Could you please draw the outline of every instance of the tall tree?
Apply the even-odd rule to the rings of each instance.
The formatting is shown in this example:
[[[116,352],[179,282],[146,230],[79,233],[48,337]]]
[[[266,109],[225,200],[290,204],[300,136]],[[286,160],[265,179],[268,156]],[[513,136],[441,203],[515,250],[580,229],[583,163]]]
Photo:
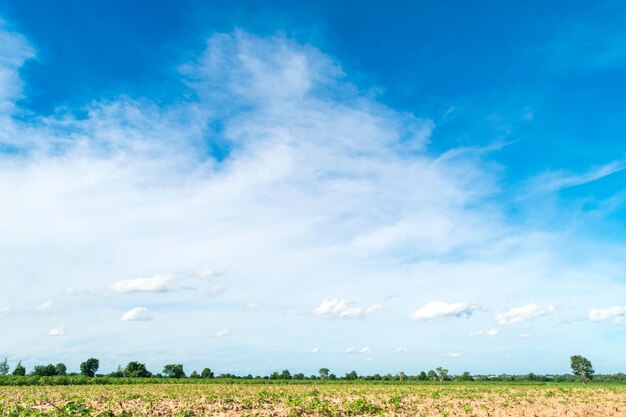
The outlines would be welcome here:
[[[90,358],[84,362],[80,364],[80,371],[82,375],[89,377],[94,377],[96,373],[99,368],[99,360],[95,358]]]
[[[204,378],[214,378],[214,374],[211,370],[210,368],[204,368],[201,373],[201,377]]]
[[[56,371],[56,375],[64,376],[67,372],[67,368],[65,364],[61,363],[58,363],[55,367]]]
[[[319,371],[319,375],[321,379],[327,379],[329,375],[330,371],[328,368],[321,368]]]
[[[574,374],[581,378],[583,384],[587,384],[587,383],[593,376],[595,372],[590,361],[586,358],[580,355],[574,355],[570,357],[571,363],[571,367]]]
[[[4,360],[5,361],[0,362],[0,375],[4,375],[8,374],[9,370],[9,367],[6,356]]]
[[[26,374],[26,370],[24,366],[22,364],[20,360],[14,369],[12,374],[18,376],[23,376]]]
[[[448,373],[448,369],[447,369],[440,367],[436,368],[436,369],[438,376],[439,381],[445,381],[447,378]]]

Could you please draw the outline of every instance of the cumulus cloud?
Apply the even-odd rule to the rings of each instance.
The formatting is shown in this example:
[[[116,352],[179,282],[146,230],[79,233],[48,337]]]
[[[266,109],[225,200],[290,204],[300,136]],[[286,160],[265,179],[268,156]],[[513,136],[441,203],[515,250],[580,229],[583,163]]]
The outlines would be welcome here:
[[[218,331],[213,334],[214,337],[224,337],[230,334],[230,333],[229,329],[223,329]]]
[[[554,306],[550,305],[545,308],[533,303],[531,303],[520,307],[513,308],[506,312],[502,313],[496,314],[495,319],[498,324],[512,324],[521,322],[551,313],[555,310]]]
[[[325,299],[313,310],[313,314],[318,315],[328,315],[343,318],[362,318],[375,313],[383,308],[383,304],[374,304],[368,307],[362,307],[354,306],[349,300],[329,299]]]
[[[5,316],[9,314],[10,310],[10,308],[5,306],[6,307],[0,307],[0,318]]]
[[[170,275],[164,275],[158,274],[151,277],[145,278],[128,279],[115,282],[109,288],[112,292],[117,293],[148,292],[164,292],[170,290],[168,286],[174,279],[174,277]]]
[[[480,336],[494,336],[498,334],[499,334],[500,330],[496,328],[491,328],[493,329],[483,330],[473,331],[469,332],[469,336],[471,337]]]
[[[451,358],[457,358],[461,356],[462,354],[463,353],[455,352],[451,352],[446,354],[446,357]]]
[[[153,319],[148,313],[148,309],[144,307],[137,307],[128,311],[121,316],[121,321],[148,321]]]
[[[48,312],[53,309],[54,303],[52,300],[48,300],[46,301],[45,301],[36,307],[35,310],[39,312]]]
[[[139,292],[150,293],[164,293],[181,290],[187,290],[196,291],[201,295],[211,298],[221,295],[225,290],[224,286],[218,285],[203,289],[201,281],[209,280],[222,275],[224,273],[211,270],[202,270],[197,272],[176,274],[157,274],[151,277],[121,280],[114,283],[109,286],[110,291],[117,294],[135,293]],[[200,287],[196,286],[195,283],[201,283]]]
[[[353,347],[349,347],[344,350],[344,353],[371,353],[375,350],[374,349],[368,346],[363,347],[359,349],[356,349],[356,348],[352,346]]]
[[[531,333],[526,332],[521,334],[520,333],[519,338],[528,338],[533,336],[533,334]]]
[[[65,335],[65,327],[61,327],[57,328],[54,328],[49,330],[48,333],[49,336],[61,336]]]
[[[626,306],[612,306],[614,307],[606,308],[602,309],[592,308],[588,310],[588,316],[589,320],[597,322],[604,321],[610,321],[619,324],[626,324]]]
[[[415,321],[421,321],[442,318],[469,316],[471,316],[474,312],[483,310],[482,306],[473,303],[467,302],[448,303],[444,302],[429,302],[417,310],[411,315],[411,319]]]
[[[316,353],[320,352],[320,348],[318,347],[316,347],[312,349],[311,353]]]

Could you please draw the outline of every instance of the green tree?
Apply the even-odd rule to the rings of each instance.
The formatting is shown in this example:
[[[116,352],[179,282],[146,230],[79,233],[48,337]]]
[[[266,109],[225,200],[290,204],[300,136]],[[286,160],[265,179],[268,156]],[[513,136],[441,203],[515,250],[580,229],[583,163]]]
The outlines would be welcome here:
[[[346,373],[345,378],[347,380],[354,380],[358,379],[358,373],[357,375],[356,371],[351,371],[350,373]]]
[[[57,375],[57,372],[55,366],[51,364],[47,364],[49,365],[36,365],[33,370],[32,375],[39,376],[53,376]]]
[[[321,368],[319,371],[320,380],[321,379],[327,379],[330,373],[330,370],[327,368]]]
[[[56,373],[56,375],[62,376],[66,375],[67,371],[67,369],[66,365],[62,363],[58,363],[55,367]]]
[[[586,358],[580,355],[575,355],[570,357],[571,363],[571,367],[574,374],[578,376],[582,380],[583,384],[587,384],[588,380],[592,379],[593,375],[595,372],[590,361]]]
[[[281,372],[280,379],[287,380],[292,379],[292,377],[290,373],[290,371],[285,369]]]
[[[163,369],[162,373],[165,377],[176,378],[181,378],[185,377],[185,373],[183,369],[183,365],[181,364],[167,364]]]
[[[440,367],[436,368],[436,369],[439,381],[444,381],[447,379],[448,371],[447,369]]]
[[[459,380],[464,381],[472,381],[474,380],[470,373],[471,372],[465,371],[460,377],[459,375]]]
[[[204,368],[201,373],[201,377],[204,378],[214,378],[214,374],[211,370],[210,368]]]
[[[422,381],[426,381],[428,378],[427,374],[423,371],[421,371],[417,377],[418,380]]]
[[[437,373],[433,370],[429,370],[427,374],[428,379],[432,381],[436,381],[437,379]]]
[[[8,374],[9,370],[9,366],[7,360],[7,358],[5,358],[4,361],[0,362],[0,375],[4,375]]]
[[[197,371],[194,370],[190,375],[190,378],[200,378],[200,376],[197,372]]]
[[[20,360],[14,369],[12,374],[18,376],[23,376],[26,374],[26,370],[24,366],[22,364]]]
[[[82,375],[89,377],[94,377],[96,372],[99,368],[99,360],[95,358],[90,358],[84,362],[80,364],[80,371]]]
[[[127,365],[123,372],[125,377],[136,378],[146,378],[151,376],[151,374],[146,368],[145,364],[140,363],[136,361],[130,361]]]

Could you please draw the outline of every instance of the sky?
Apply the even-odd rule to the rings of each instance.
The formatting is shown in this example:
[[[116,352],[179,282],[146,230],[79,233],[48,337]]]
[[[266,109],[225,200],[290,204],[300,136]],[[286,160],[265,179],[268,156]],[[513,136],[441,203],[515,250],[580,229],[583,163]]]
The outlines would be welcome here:
[[[454,373],[568,373],[570,355],[586,355],[599,373],[623,372],[626,323],[626,7],[622,2],[423,2],[152,1],[0,0],[0,356],[31,369],[36,364],[64,362],[73,371],[88,357],[100,358],[103,373],[136,359],[156,373],[167,363],[182,363],[188,372],[209,367],[217,373],[264,374],[285,369],[314,375],[323,366],[337,374],[416,373],[442,366]]]

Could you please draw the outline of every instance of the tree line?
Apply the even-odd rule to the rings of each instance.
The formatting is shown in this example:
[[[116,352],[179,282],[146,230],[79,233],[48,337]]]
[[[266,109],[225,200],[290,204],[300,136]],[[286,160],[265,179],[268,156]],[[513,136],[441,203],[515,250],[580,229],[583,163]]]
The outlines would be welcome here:
[[[570,365],[574,374],[558,375],[536,375],[532,373],[524,375],[473,375],[466,371],[459,375],[451,375],[448,370],[442,367],[409,375],[402,372],[391,374],[358,375],[356,371],[349,372],[342,376],[337,376],[327,368],[321,368],[317,374],[307,376],[303,373],[292,373],[286,369],[281,372],[276,371],[264,376],[254,376],[250,374],[243,376],[226,373],[215,375],[211,368],[204,368],[201,372],[193,371],[187,375],[182,364],[166,364],[161,373],[153,374],[147,369],[145,364],[135,361],[130,361],[123,369],[120,365],[114,372],[107,374],[98,374],[100,362],[97,358],[90,358],[80,364],[80,372],[68,372],[66,365],[62,363],[42,365],[36,365],[28,375],[41,377],[70,376],[121,378],[172,378],[179,379],[183,378],[206,379],[218,378],[235,379],[301,380],[341,380],[352,381],[356,380],[379,381],[516,381],[543,382],[572,382],[579,379],[585,384],[594,377],[595,372],[590,361],[579,354],[570,357]],[[626,382],[626,374],[621,373],[613,375],[596,375],[595,379],[600,382]],[[27,376],[27,371],[20,361],[10,374],[14,376]],[[0,364],[0,375],[8,375],[10,370],[6,357]]]

